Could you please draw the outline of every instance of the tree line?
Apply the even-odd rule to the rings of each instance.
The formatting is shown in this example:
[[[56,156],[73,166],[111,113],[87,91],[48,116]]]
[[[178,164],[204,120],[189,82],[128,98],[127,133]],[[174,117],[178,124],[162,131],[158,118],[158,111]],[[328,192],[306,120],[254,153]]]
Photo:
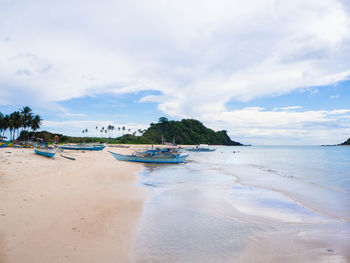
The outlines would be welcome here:
[[[23,108],[6,115],[0,112],[0,138],[6,138],[5,135],[6,131],[10,131],[10,140],[14,140],[19,137],[19,135],[23,130],[27,132],[23,134],[29,134],[29,130],[32,130],[34,132],[39,129],[42,122],[42,118],[38,114],[34,114],[29,106],[22,107]],[[21,138],[24,139],[30,139],[28,138]]]
[[[126,134],[131,134],[134,136],[138,135],[136,134],[142,135],[146,130],[147,129],[141,130],[143,129],[138,129],[132,132],[132,129],[128,128],[127,128],[124,126],[120,127],[116,127],[112,125],[108,125],[106,129],[104,126],[103,126],[100,130],[98,126],[95,127],[96,131],[96,137],[98,137],[98,133],[100,133],[102,137],[108,133],[109,137],[109,138],[113,137],[113,134],[114,130],[118,131],[118,136],[122,136]],[[83,135],[88,133],[89,129],[85,129],[81,131]],[[112,136],[111,135],[112,132]]]

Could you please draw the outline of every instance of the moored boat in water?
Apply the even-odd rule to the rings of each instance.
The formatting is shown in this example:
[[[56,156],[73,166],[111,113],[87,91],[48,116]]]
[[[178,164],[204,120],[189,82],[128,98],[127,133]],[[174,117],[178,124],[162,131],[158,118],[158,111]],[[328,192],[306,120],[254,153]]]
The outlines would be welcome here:
[[[201,152],[212,152],[216,150],[216,148],[209,148],[209,145],[204,144],[203,146],[203,144],[199,144],[194,147],[190,148],[186,148],[186,151]]]

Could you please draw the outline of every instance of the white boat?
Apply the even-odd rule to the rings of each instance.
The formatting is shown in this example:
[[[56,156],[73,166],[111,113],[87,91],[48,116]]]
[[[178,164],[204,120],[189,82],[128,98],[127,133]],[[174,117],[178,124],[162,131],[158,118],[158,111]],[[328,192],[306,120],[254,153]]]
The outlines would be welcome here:
[[[201,152],[212,152],[216,150],[216,148],[209,148],[209,145],[205,144],[199,144],[194,147],[190,148],[186,148],[186,151]]]

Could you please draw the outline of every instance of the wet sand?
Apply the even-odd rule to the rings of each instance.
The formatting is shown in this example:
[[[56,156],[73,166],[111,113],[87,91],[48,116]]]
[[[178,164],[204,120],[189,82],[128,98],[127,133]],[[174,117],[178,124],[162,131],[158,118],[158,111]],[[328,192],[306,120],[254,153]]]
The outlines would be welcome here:
[[[0,263],[39,262],[130,262],[130,252],[137,223],[142,211],[143,203],[147,196],[147,191],[136,185],[137,177],[136,172],[142,169],[142,164],[123,162],[116,161],[105,149],[101,152],[90,152],[66,151],[66,155],[76,157],[75,161],[62,158],[58,152],[53,160],[34,154],[32,149],[18,149],[6,148],[0,150]],[[130,151],[130,149],[112,149],[112,151],[123,152]]]

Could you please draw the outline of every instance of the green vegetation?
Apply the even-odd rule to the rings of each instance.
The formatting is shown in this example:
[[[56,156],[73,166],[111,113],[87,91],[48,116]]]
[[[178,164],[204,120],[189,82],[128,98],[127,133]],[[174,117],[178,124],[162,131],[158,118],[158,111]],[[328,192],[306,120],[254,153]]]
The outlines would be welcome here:
[[[29,139],[28,134],[28,130],[30,129],[34,132],[39,129],[42,121],[41,117],[38,115],[34,115],[30,107],[26,106],[21,109],[10,114],[5,115],[0,112],[0,138],[4,138],[5,133],[8,129],[10,132],[10,140],[15,140],[18,136],[21,130],[21,134],[26,135],[25,137],[20,136],[19,140],[20,139],[25,140]]]
[[[196,144],[203,143],[201,144],[224,145],[243,145],[238,142],[232,141],[225,130],[220,131],[216,132],[211,129],[205,127],[200,121],[192,119],[184,119],[180,121],[169,121],[166,117],[161,117],[158,124],[151,123],[150,127],[142,136],[145,140],[151,141],[155,143],[161,143],[162,137],[167,141],[172,142],[174,137],[177,144]]]
[[[350,145],[350,137],[348,140],[340,144],[341,145]]]
[[[75,137],[52,133],[45,131],[35,132],[39,129],[42,120],[39,115],[34,115],[29,107],[24,107],[20,111],[16,111],[6,116],[0,113],[0,136],[3,136],[6,130],[9,130],[11,139],[27,140],[33,137],[40,138],[49,143],[54,142],[54,138],[57,134],[59,138],[59,143],[78,143],[101,142],[120,144],[158,144],[162,143],[162,139],[169,142],[175,140],[177,144],[187,144],[191,145],[196,144],[227,145],[243,145],[237,142],[232,141],[225,130],[215,132],[211,129],[205,127],[200,121],[192,119],[184,119],[180,121],[170,121],[165,117],[159,118],[159,123],[151,123],[147,130],[136,130],[132,132],[124,126],[117,128],[111,125],[106,128],[102,127],[100,131],[96,125],[96,137],[88,136],[88,129],[82,130],[83,137]],[[115,129],[121,136],[112,137]],[[101,137],[97,136],[99,131]],[[107,132],[109,137],[107,139]]]
[[[21,133],[21,137],[23,136],[39,138],[43,139],[45,142],[52,143],[54,142],[54,137],[57,135],[59,138],[59,143],[98,143],[121,144],[151,144],[154,143],[145,139],[141,136],[137,136],[130,134],[126,134],[120,137],[116,138],[94,137],[77,137],[62,135],[63,134],[52,133],[47,131],[33,132],[28,132],[24,131]]]

